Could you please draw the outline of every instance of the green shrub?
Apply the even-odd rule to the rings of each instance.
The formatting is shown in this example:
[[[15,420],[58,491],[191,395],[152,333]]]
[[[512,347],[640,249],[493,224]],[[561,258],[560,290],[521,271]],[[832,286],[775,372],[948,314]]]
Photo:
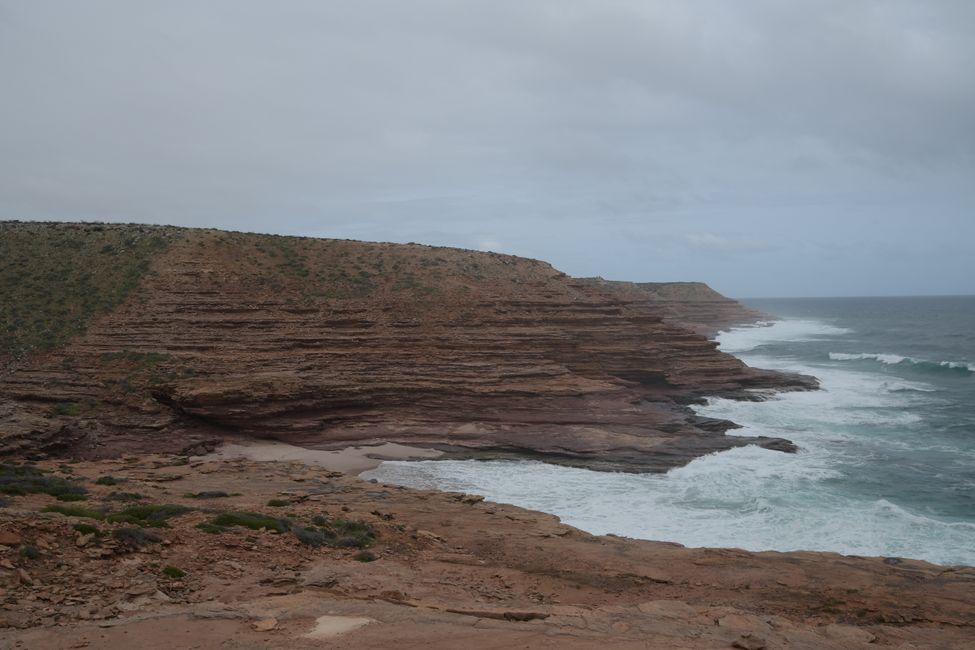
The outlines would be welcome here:
[[[373,552],[366,550],[364,550],[357,553],[353,556],[353,559],[362,562],[371,562],[376,560],[377,558]]]
[[[211,522],[203,522],[195,526],[200,530],[209,534],[219,534],[227,531],[226,527],[216,525]]]
[[[105,499],[121,501],[139,501],[147,498],[146,496],[141,494],[128,492],[123,492],[113,491],[104,497]]]
[[[11,495],[24,495],[30,493],[43,493],[57,497],[63,495],[73,494],[82,495],[88,491],[81,485],[75,481],[51,475],[31,465],[26,464],[0,463],[0,493]]]
[[[298,540],[309,546],[326,546],[342,548],[365,548],[372,545],[375,541],[375,531],[369,524],[359,521],[336,519],[318,528],[314,527],[294,526],[293,531]]]
[[[290,501],[285,499],[272,499],[267,502],[267,506],[272,507],[284,507],[290,505]]]
[[[151,543],[157,543],[163,540],[158,535],[140,528],[127,527],[114,530],[112,534],[115,539],[124,545],[131,548],[138,548]]]
[[[190,512],[192,508],[176,504],[165,504],[159,505],[147,504],[128,506],[119,512],[107,516],[108,522],[116,522],[129,523],[144,526],[154,526],[165,527],[168,519]]]
[[[76,494],[68,493],[66,494],[60,494],[56,496],[57,500],[64,502],[74,502],[86,500],[88,499],[87,495],[81,494]]]
[[[20,555],[26,559],[34,560],[40,557],[40,553],[39,549],[35,546],[30,544],[26,544],[21,546],[20,551]]]
[[[53,512],[68,516],[101,520],[105,518],[105,513],[99,511],[77,506],[65,506],[56,504],[47,506],[42,510],[45,512]]]
[[[101,536],[101,531],[96,527],[90,524],[84,523],[78,523],[74,524],[72,528],[76,531],[84,535],[90,535]]]
[[[162,570],[163,574],[170,578],[177,579],[184,577],[186,574],[186,572],[176,567],[170,565],[166,565]]]
[[[81,406],[76,403],[61,403],[54,406],[51,410],[52,414],[56,415],[76,417],[81,415]]]
[[[259,530],[263,528],[281,533],[288,531],[292,525],[287,519],[280,519],[268,516],[260,513],[248,512],[225,512],[216,516],[210,523],[216,526],[223,527],[239,526],[248,528],[254,530]]]
[[[231,495],[224,491],[216,490],[211,491],[205,491],[194,493],[189,493],[185,496],[189,498],[203,499],[226,498]]]
[[[119,483],[121,479],[117,479],[114,477],[109,475],[105,475],[98,478],[95,482],[96,484],[101,485],[113,486]]]

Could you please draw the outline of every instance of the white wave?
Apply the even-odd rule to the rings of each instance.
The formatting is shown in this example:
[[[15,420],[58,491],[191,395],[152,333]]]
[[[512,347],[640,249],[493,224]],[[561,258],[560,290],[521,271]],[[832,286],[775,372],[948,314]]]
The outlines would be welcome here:
[[[450,461],[388,462],[362,476],[396,484],[478,493],[489,499],[552,513],[589,532],[678,542],[690,546],[726,546],[757,550],[823,550],[850,554],[912,557],[940,563],[975,564],[975,523],[942,521],[904,507],[895,497],[878,498],[875,491],[850,489],[859,475],[883,467],[892,452],[921,456],[925,453],[953,454],[934,437],[918,435],[919,413],[911,407],[937,402],[930,385],[833,363],[811,363],[755,352],[762,344],[779,341],[809,341],[842,336],[850,331],[813,320],[778,321],[767,327],[740,328],[718,335],[723,349],[737,353],[752,366],[811,374],[820,378],[822,390],[780,394],[762,403],[714,398],[695,409],[700,415],[728,419],[744,426],[732,434],[787,437],[801,446],[798,454],[785,454],[751,446],[705,456],[662,475],[638,475],[589,471],[529,461]]]
[[[591,471],[527,461],[445,461],[387,462],[362,477],[413,487],[446,489],[484,495],[488,499],[552,513],[567,523],[595,534],[613,533],[627,537],[673,541],[692,547],[720,546],[759,550],[819,550],[861,555],[911,557],[942,563],[975,564],[975,548],[969,543],[975,533],[975,524],[943,521],[917,514],[886,500],[855,500],[834,493],[826,483],[837,475],[827,457],[810,454],[785,455],[753,446],[704,457],[665,475],[637,475]]]
[[[746,352],[768,343],[787,341],[811,341],[840,336],[851,333],[849,329],[834,326],[820,321],[801,319],[789,319],[748,327],[739,327],[720,332],[716,338],[722,351],[731,353]]]
[[[975,364],[963,361],[932,361],[894,354],[878,353],[845,353],[829,352],[829,360],[841,361],[874,360],[887,365],[899,365],[904,364],[925,367],[942,368],[975,372]]]

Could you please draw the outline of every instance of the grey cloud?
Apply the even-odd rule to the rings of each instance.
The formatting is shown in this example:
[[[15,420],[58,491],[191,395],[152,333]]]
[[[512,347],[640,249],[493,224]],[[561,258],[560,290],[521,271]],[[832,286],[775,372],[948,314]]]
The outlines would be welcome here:
[[[925,292],[971,292],[975,268],[952,243],[972,233],[975,175],[975,83],[975,5],[967,1],[831,0],[816,3],[776,0],[565,0],[278,2],[247,0],[148,2],[119,0],[0,2],[0,213],[3,217],[132,220],[502,249],[548,259],[568,272],[636,279],[704,279],[738,295],[902,292],[896,252],[919,249],[949,251],[916,269]],[[878,243],[853,250],[829,244],[839,238]],[[842,273],[872,278],[864,287],[838,281]],[[759,271],[772,263],[774,278]]]

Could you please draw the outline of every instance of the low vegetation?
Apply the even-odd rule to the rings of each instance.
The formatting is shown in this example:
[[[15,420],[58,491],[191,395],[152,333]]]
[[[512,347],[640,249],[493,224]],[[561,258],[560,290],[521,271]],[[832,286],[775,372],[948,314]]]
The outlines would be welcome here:
[[[162,573],[166,576],[173,579],[179,579],[185,576],[186,572],[174,566],[168,565],[162,568]]]
[[[203,491],[195,493],[188,493],[184,495],[187,498],[204,499],[227,498],[231,496],[229,493],[219,490],[213,490],[211,491]]]
[[[123,301],[149,271],[151,260],[177,238],[182,231],[172,227],[97,224],[64,224],[0,222],[0,303],[5,306],[0,315],[0,370],[33,351],[55,348],[84,331],[92,319],[111,310]]]
[[[0,463],[0,493],[15,496],[20,496],[33,493],[42,493],[57,497],[62,497],[68,495],[86,495],[87,489],[75,480],[67,479],[50,474],[28,464]]]
[[[120,511],[106,516],[106,520],[112,523],[127,523],[145,527],[166,527],[168,519],[190,512],[192,508],[176,504],[149,504],[145,505],[135,505],[127,507]]]
[[[114,530],[112,534],[113,538],[123,545],[129,548],[134,549],[153,543],[157,543],[163,540],[159,536],[142,528],[134,527],[127,527]]]
[[[201,523],[197,527],[206,532],[214,534],[222,533],[233,527],[242,527],[254,530],[264,529],[278,533],[290,532],[303,544],[315,547],[325,546],[336,548],[367,548],[375,542],[376,536],[375,530],[368,523],[356,520],[332,519],[322,516],[316,516],[311,519],[313,525],[307,526],[287,518],[279,518],[256,512],[229,511],[218,514],[209,521]]]
[[[101,531],[95,526],[90,524],[78,522],[72,526],[73,530],[83,535],[92,535],[97,537],[102,535]]]
[[[88,518],[98,520],[103,520],[106,516],[104,512],[79,506],[68,506],[55,504],[44,507],[42,512],[49,512],[58,513],[66,516],[70,516],[82,518]]]
[[[213,518],[209,523],[213,528],[224,529],[237,526],[255,530],[264,529],[281,533],[287,532],[291,526],[291,522],[286,519],[277,518],[259,513],[242,511],[228,511],[220,514]]]

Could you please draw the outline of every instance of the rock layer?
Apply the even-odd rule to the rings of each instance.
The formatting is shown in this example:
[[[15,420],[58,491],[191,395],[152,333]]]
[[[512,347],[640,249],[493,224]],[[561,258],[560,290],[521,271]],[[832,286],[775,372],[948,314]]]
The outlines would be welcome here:
[[[788,441],[725,436],[732,423],[695,417],[685,405],[711,395],[755,399],[763,391],[812,388],[813,379],[749,368],[698,333],[675,324],[672,309],[566,276],[544,262],[503,255],[415,245],[380,244],[189,230],[156,257],[141,284],[120,307],[93,322],[86,333],[57,352],[33,358],[2,379],[0,393],[20,415],[4,419],[3,443],[8,450],[29,448],[42,437],[51,449],[60,444],[98,456],[127,449],[175,449],[214,436],[245,434],[323,448],[382,441],[435,446],[462,455],[521,453],[598,468],[652,471],[679,465],[701,454],[750,443],[790,450]]]
[[[711,338],[721,330],[736,326],[753,324],[759,321],[770,320],[770,316],[759,311],[745,306],[738,302],[721,294],[702,282],[635,282],[613,281],[597,278],[584,278],[587,283],[604,291],[641,305],[660,314],[665,321],[691,329]]]

